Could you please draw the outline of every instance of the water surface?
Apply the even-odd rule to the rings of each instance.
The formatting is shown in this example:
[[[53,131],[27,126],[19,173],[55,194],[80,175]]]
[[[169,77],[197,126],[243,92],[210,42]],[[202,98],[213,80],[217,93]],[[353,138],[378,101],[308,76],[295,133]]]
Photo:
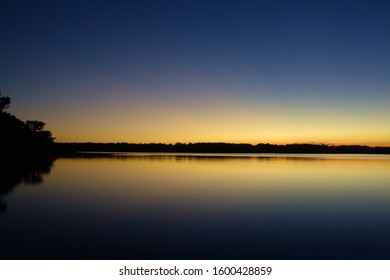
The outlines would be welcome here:
[[[21,175],[11,173],[3,183],[0,194],[1,211],[0,224],[2,243],[0,253],[1,259],[390,259],[390,157],[378,155],[253,155],[227,154],[223,155],[157,154],[85,154],[72,158],[62,158],[44,163],[37,167],[24,167]]]

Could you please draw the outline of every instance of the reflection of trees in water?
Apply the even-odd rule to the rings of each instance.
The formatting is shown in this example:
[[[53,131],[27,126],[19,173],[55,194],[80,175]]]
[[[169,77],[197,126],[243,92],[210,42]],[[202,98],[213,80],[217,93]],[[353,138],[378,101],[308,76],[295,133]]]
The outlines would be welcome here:
[[[6,203],[2,201],[0,197],[0,213],[5,213],[7,208],[6,204],[4,204]]]
[[[26,185],[34,185],[39,184],[43,182],[43,175],[49,174],[53,163],[55,159],[51,157],[33,158],[26,158],[17,157],[10,159],[0,159],[0,213],[5,213],[7,209],[7,205],[4,199],[5,196],[13,191],[16,187],[22,183]]]

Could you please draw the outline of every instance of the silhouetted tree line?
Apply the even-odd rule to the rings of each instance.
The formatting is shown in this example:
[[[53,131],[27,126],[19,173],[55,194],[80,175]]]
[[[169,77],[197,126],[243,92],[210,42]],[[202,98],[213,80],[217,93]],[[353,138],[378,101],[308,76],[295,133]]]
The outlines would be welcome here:
[[[177,153],[318,153],[373,154],[390,154],[390,147],[374,147],[354,145],[344,145],[340,146],[307,144],[288,144],[284,145],[268,144],[260,144],[254,145],[248,144],[218,143],[187,143],[165,144],[158,143],[142,144],[120,143],[54,143],[54,139],[51,132],[44,129],[45,123],[41,121],[33,120],[22,121],[13,115],[5,111],[9,106],[11,102],[9,97],[2,96],[0,91],[0,128],[1,132],[0,143],[0,155],[4,157],[8,155],[14,156],[17,154],[54,154],[60,155],[84,151],[97,152],[154,152]]]
[[[56,143],[55,145],[57,150],[63,153],[86,152],[152,152],[175,153],[327,153],[350,154],[390,154],[390,147],[374,147],[354,145],[340,145],[342,146],[307,144],[288,144],[284,145],[268,144],[259,144],[255,145],[247,144],[219,143],[190,143],[186,144],[182,143],[170,144],[155,144],[157,143],[145,144],[117,143]]]
[[[51,152],[53,147],[52,145],[54,140],[50,131],[44,130],[45,123],[41,121],[33,120],[22,121],[15,116],[5,111],[10,105],[11,101],[9,97],[2,96],[0,91],[0,128],[1,132],[0,143],[0,155],[4,156],[11,155],[13,156],[21,154],[39,154]]]

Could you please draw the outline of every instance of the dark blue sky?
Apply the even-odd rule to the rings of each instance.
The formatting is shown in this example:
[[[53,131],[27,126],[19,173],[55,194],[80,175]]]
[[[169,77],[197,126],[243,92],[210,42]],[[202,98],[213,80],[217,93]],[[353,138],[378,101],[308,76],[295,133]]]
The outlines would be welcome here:
[[[214,1],[2,1],[0,5],[1,17],[0,87],[5,95],[12,96],[12,112],[25,118],[42,118],[50,127],[61,141],[73,141],[101,140],[106,141],[169,141],[217,140],[259,142],[354,142],[390,144],[390,63],[390,1]],[[192,125],[192,131],[176,121],[179,116]],[[107,130],[92,124],[94,120],[107,126]],[[170,129],[172,137],[156,128]],[[325,130],[317,131],[322,124]]]

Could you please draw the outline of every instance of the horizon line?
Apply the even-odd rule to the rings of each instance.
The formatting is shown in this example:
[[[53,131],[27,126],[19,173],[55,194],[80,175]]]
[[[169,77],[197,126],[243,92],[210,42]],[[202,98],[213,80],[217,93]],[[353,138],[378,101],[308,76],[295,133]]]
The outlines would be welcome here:
[[[118,145],[122,144],[133,145],[173,145],[171,146],[178,145],[183,145],[206,144],[217,144],[240,145],[248,145],[252,146],[263,145],[282,146],[295,145],[304,145],[321,146],[336,147],[347,146],[377,148],[390,148],[390,144],[386,145],[380,145],[358,144],[337,144],[315,143],[306,142],[300,143],[286,143],[282,144],[268,143],[261,143],[254,144],[242,142],[219,142],[221,141],[215,142],[177,142],[173,143],[153,142],[143,142],[145,143],[137,142],[139,143],[131,142],[95,142],[89,141],[79,142],[73,141],[75,142],[53,142],[56,144],[101,144],[106,145],[104,144]]]

